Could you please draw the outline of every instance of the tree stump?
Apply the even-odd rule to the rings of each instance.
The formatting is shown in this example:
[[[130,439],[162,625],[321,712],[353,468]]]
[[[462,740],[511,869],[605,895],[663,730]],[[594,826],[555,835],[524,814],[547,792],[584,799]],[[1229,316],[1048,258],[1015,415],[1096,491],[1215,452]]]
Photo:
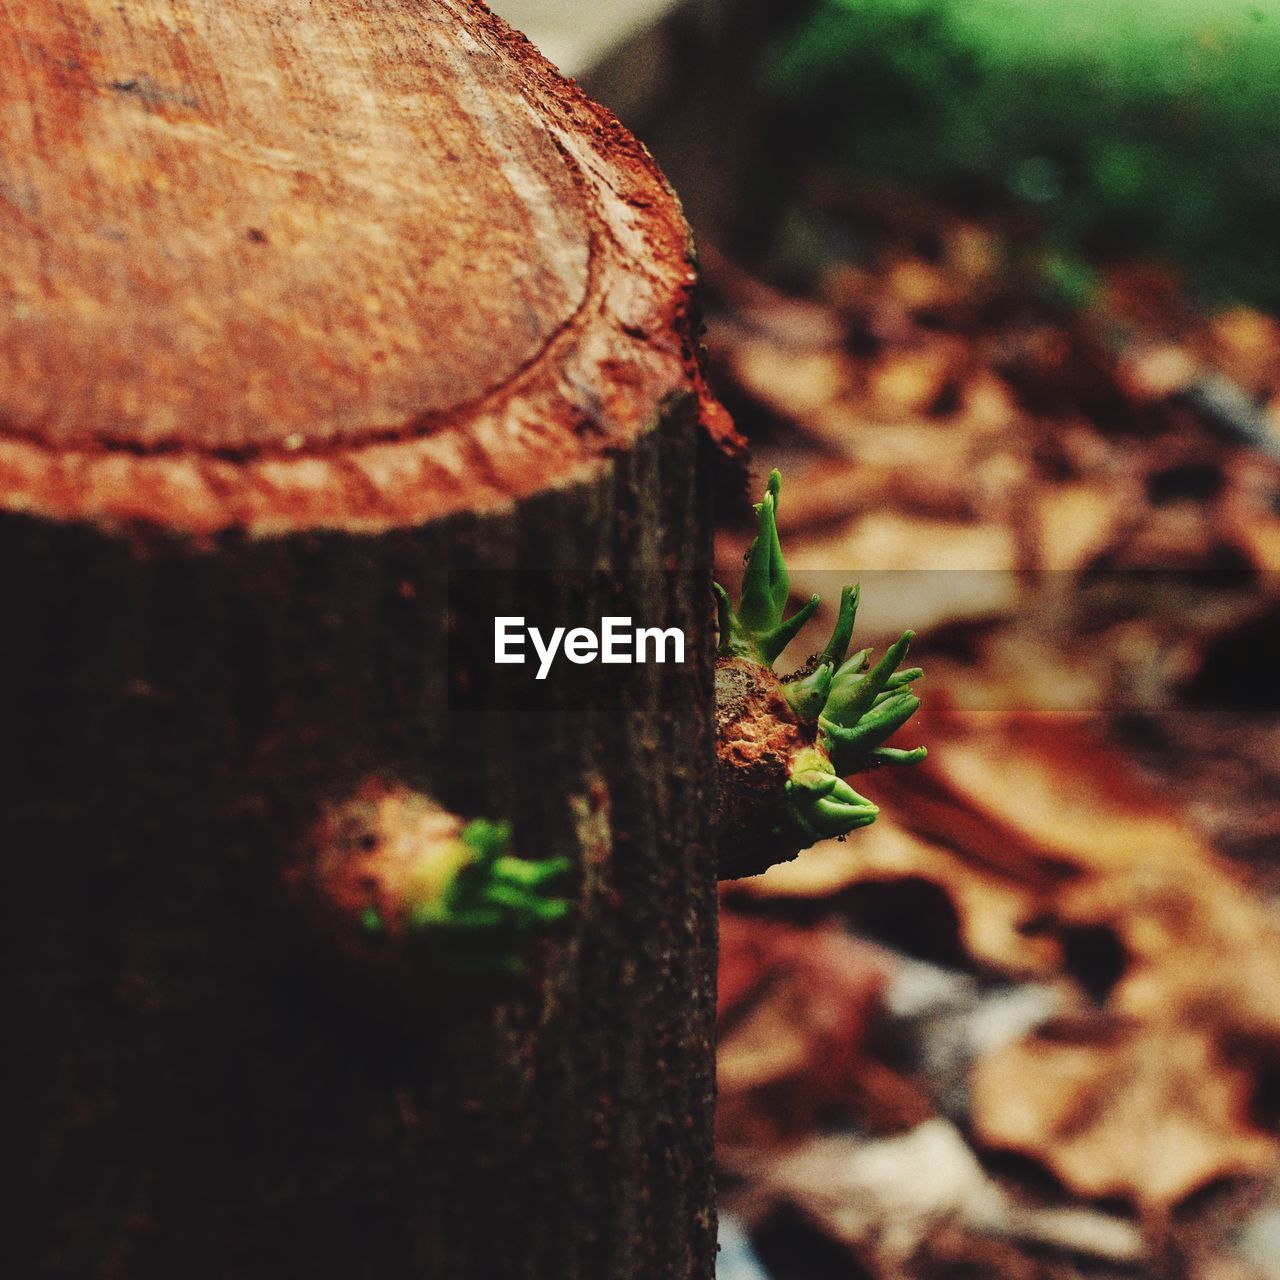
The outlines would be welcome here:
[[[61,0],[0,10],[0,552],[0,834],[7,864],[6,1104],[26,1193],[6,1256],[11,1275],[132,1280],[506,1280],[696,1280],[713,1275],[712,1109],[715,894],[708,469],[717,419],[697,373],[690,245],[677,202],[643,148],[474,0]],[[326,813],[369,787],[405,788],[458,815],[510,819],[521,855],[571,859],[570,920],[532,945],[522,979],[475,990],[437,972],[362,965],[306,896]],[[526,693],[492,683],[493,618],[542,610],[594,626],[608,613],[688,634],[685,664],[620,668],[561,664]]]

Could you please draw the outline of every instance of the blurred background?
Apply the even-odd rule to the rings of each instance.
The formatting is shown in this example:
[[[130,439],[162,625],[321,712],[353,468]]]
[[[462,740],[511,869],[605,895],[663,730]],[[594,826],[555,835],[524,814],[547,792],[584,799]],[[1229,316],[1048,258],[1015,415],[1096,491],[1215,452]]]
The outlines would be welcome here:
[[[862,645],[916,627],[925,708],[902,736],[932,752],[917,772],[884,771],[857,785],[883,807],[876,826],[723,891],[719,1138],[724,1220],[719,1280],[856,1280],[863,1277],[1181,1277],[1216,1280],[1280,1277],[1280,194],[1280,2],[1258,0],[498,0],[497,7],[647,140],[681,194],[699,239],[713,384],[752,444],[758,473],[783,468],[780,524],[798,598],[863,583]],[[720,579],[735,589],[750,534],[746,505],[726,514],[718,554]]]

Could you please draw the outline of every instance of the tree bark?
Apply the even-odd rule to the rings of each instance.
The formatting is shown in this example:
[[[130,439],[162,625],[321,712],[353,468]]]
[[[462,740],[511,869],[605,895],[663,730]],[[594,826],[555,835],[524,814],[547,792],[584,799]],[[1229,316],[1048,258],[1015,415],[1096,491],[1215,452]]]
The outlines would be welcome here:
[[[27,1192],[9,1254],[15,1275],[116,1279],[700,1280],[714,1274],[712,1125],[715,910],[709,465],[718,423],[696,367],[690,248],[677,204],[643,149],[478,4],[456,0],[249,4],[249,0],[66,0],[0,12],[0,487],[0,836],[7,860],[7,1114]],[[370,779],[412,787],[457,814],[511,819],[519,854],[573,860],[571,920],[532,949],[526,977],[500,989],[468,989],[426,971],[396,977],[354,962],[299,898],[319,817]],[[685,665],[558,666],[545,682],[499,683],[491,663],[495,614],[596,624],[609,613],[688,634]]]

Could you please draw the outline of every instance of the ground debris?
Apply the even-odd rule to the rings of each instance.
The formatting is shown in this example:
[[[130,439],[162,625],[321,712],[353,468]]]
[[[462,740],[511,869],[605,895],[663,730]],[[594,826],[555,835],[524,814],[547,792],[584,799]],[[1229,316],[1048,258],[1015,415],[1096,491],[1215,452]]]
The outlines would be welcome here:
[[[846,581],[864,586],[859,625],[874,642],[915,627],[929,685],[919,729],[931,756],[910,778],[876,772],[856,782],[882,809],[876,825],[725,889],[720,1138],[726,1205],[757,1244],[766,1279],[836,1275],[1254,1279],[1276,1275],[1280,1109],[1280,689],[1280,469],[1265,436],[1280,444],[1280,323],[1246,307],[1199,315],[1167,272],[1113,265],[1086,306],[1071,310],[1045,295],[999,227],[916,205],[908,218],[878,214],[816,264],[804,297],[781,293],[714,249],[704,250],[710,297],[707,342],[719,388],[761,458],[786,470],[791,499],[781,515],[797,602],[817,591],[829,611]],[[744,530],[730,523],[716,544],[719,573],[735,576]],[[809,656],[787,651],[780,671]]]

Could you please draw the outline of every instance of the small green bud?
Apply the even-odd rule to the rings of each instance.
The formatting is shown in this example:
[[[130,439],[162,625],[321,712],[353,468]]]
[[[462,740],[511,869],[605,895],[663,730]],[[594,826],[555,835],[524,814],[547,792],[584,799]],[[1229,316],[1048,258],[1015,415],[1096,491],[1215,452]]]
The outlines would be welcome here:
[[[837,776],[827,755],[815,749],[809,749],[796,755],[785,789],[786,801],[778,829],[779,836],[799,836],[803,841],[803,847],[823,839],[843,836],[853,830],[871,823],[879,812],[877,806],[857,793],[847,782]]]
[[[313,832],[314,862],[306,873],[295,868],[293,880],[311,884],[313,897],[323,904],[329,931],[337,924],[339,949],[364,955],[410,956],[417,972],[433,975],[504,976],[523,973],[524,960],[535,937],[567,917],[571,906],[565,892],[572,867],[566,858],[524,859],[510,853],[511,824],[480,819],[464,824],[425,795],[400,784],[370,778],[354,794],[325,813]]]
[[[800,720],[815,720],[826,704],[834,674],[834,666],[829,662],[823,662],[808,675],[798,679],[784,682],[782,692]]]
[[[790,592],[790,579],[782,553],[776,525],[776,508],[781,486],[781,474],[775,469],[771,473],[763,499],[755,508],[758,518],[758,530],[747,555],[739,604],[735,611],[727,593],[719,584],[713,584],[718,606],[721,656],[748,656],[769,667],[818,608],[821,599],[815,595],[790,619],[783,618]]]
[[[736,610],[725,588],[713,583],[720,633],[717,673],[719,811],[722,834],[721,875],[755,874],[820,839],[842,836],[875,820],[878,809],[843,780],[843,775],[888,764],[916,764],[928,754],[923,746],[908,751],[883,745],[917,712],[921,701],[907,688],[924,674],[920,668],[900,669],[915,633],[908,631],[872,666],[868,648],[848,656],[861,592],[856,585],[844,586],[834,629],[826,647],[793,677],[779,681],[771,665],[820,604],[816,595],[789,619],[784,616],[791,586],[775,522],[782,478],[775,469],[757,508],[758,528],[747,557],[740,600]]]

